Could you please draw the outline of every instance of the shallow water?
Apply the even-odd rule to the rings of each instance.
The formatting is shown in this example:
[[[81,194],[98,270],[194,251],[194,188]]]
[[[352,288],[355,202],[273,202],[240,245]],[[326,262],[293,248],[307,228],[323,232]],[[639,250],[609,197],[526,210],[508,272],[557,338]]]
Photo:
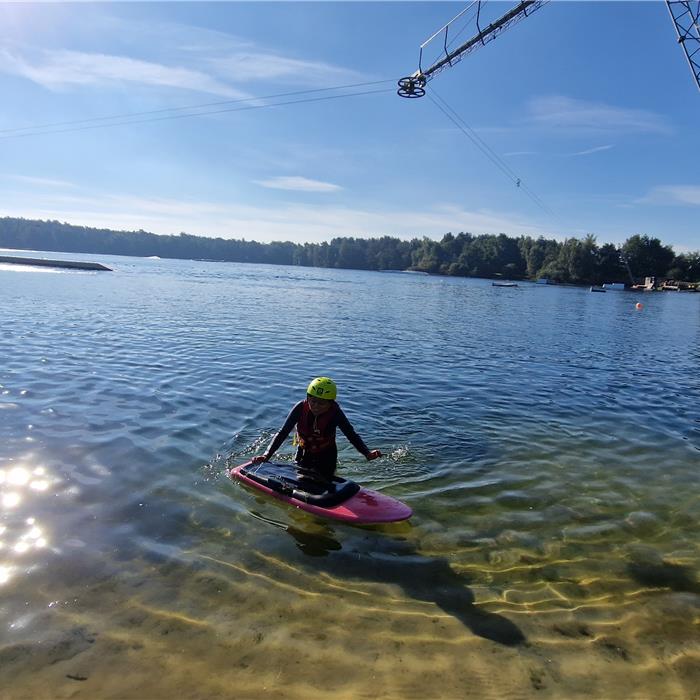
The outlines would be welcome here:
[[[0,268],[0,689],[10,698],[252,698],[414,698],[696,698],[700,684],[700,548],[698,543],[700,436],[700,294],[590,294],[587,290],[522,284],[516,288],[495,288],[487,281],[396,274],[51,253],[50,257],[91,258],[116,269],[111,273]],[[225,468],[260,452],[312,377],[322,373],[337,378],[342,406],[370,447],[381,448],[388,457],[368,464],[339,436],[342,474],[410,503],[415,514],[409,523],[363,528],[325,522],[256,495],[226,479]],[[291,459],[289,443],[279,454]]]

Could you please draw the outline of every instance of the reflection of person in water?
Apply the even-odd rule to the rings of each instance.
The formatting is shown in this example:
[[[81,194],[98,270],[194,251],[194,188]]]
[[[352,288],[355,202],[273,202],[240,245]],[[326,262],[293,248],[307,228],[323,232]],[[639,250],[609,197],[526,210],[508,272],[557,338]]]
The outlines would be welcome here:
[[[295,539],[298,549],[308,556],[321,557],[325,557],[332,551],[338,551],[342,549],[342,545],[331,536],[333,534],[329,527],[330,534],[311,533],[293,526],[289,526],[284,529]]]
[[[335,539],[333,530],[325,524],[321,533],[309,532],[294,526],[286,526],[285,531],[293,537],[299,549],[306,555],[322,558],[314,565],[316,569],[324,569],[336,576],[357,578],[398,585],[412,598],[433,603],[449,614],[457,618],[476,635],[507,646],[519,645],[526,641],[524,634],[516,625],[503,616],[485,611],[474,604],[474,595],[466,585],[465,577],[453,571],[446,559],[421,556],[407,541],[384,540],[390,551],[373,552],[363,555],[357,552],[343,553],[341,544]]]

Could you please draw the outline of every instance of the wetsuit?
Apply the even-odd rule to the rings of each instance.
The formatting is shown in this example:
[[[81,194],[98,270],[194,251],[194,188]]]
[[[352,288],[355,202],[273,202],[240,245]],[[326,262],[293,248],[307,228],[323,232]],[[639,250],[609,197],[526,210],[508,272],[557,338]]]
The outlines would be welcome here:
[[[296,425],[298,445],[295,460],[301,470],[317,474],[328,480],[334,475],[337,465],[337,446],[335,440],[336,428],[339,428],[353,446],[362,454],[366,456],[371,452],[354,429],[338,404],[334,400],[327,411],[317,417],[312,414],[306,400],[302,400],[293,407],[280,430],[274,437],[267,449],[267,454],[272,455],[282,444],[292,430]]]

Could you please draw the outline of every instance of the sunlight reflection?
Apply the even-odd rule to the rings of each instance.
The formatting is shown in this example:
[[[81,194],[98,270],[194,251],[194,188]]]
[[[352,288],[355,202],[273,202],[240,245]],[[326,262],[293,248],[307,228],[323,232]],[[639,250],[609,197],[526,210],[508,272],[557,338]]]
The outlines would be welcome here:
[[[11,565],[13,559],[21,559],[25,562],[40,551],[49,547],[50,538],[46,526],[33,515],[28,517],[27,508],[39,508],[41,495],[61,480],[51,477],[46,468],[42,466],[32,467],[17,465],[0,469],[0,517],[4,521],[0,528],[0,587],[16,577],[17,568]],[[32,460],[24,459],[22,464],[27,465]]]
[[[56,274],[60,274],[65,272],[65,270],[56,268],[31,266],[19,264],[10,264],[0,263],[0,271],[23,272],[32,272]]]
[[[27,484],[30,478],[30,474],[28,470],[21,467],[14,467],[8,472],[7,477],[7,483],[19,486],[23,486]]]
[[[0,564],[0,585],[4,584],[10,580],[12,571],[11,567]]]
[[[21,497],[18,493],[14,492],[8,492],[2,494],[2,499],[1,503],[3,508],[10,509],[16,507],[21,501]]]

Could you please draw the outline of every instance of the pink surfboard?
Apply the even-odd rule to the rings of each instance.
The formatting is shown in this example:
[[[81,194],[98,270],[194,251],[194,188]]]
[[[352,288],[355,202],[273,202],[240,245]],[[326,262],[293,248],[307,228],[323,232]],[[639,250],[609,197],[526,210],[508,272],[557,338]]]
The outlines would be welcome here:
[[[396,522],[408,519],[412,514],[412,510],[409,506],[394,498],[372,490],[363,488],[354,482],[336,477],[332,488],[329,492],[321,488],[311,489],[317,493],[310,493],[304,489],[304,482],[299,479],[294,465],[268,462],[254,465],[251,461],[229,470],[229,476],[248,486],[312,514],[327,518],[358,524],[374,524]]]

